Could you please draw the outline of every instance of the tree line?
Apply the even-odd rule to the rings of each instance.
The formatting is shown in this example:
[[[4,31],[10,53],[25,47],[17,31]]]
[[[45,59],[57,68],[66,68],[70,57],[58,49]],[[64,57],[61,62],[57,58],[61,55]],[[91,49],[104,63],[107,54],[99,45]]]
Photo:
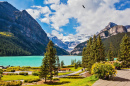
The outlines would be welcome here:
[[[117,51],[118,51],[118,60],[121,61],[122,61],[122,67],[130,67],[130,39],[127,35],[126,33],[125,35],[122,39],[122,40],[120,44],[120,48],[119,50],[115,50],[113,45],[111,41],[110,44],[110,45],[107,52],[107,56],[105,53],[105,48],[102,42],[100,35],[97,37],[94,35],[92,40],[92,38],[91,36],[87,44],[87,46],[83,48],[82,55],[82,65],[84,68],[88,68],[88,70],[90,70],[92,65],[96,62],[104,61],[108,60],[106,61],[114,61],[114,56],[115,58],[114,52]]]

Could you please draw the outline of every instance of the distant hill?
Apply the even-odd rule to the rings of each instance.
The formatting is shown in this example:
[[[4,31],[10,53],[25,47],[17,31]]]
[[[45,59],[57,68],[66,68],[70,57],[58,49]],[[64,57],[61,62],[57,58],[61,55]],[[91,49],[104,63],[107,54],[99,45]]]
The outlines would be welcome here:
[[[46,50],[46,47],[49,41],[49,38],[48,38],[46,33],[45,32],[38,23],[26,10],[20,11],[7,2],[0,2],[0,56],[6,56],[15,55],[13,56],[22,55],[43,55]],[[58,47],[59,46],[55,46],[58,55],[68,55],[69,53],[63,49]],[[11,34],[11,36],[8,35]]]
[[[121,25],[118,25],[114,23],[110,22],[106,27],[97,34],[97,36],[100,35],[104,44],[105,48],[106,46],[106,52],[108,50],[109,44],[111,42],[109,42],[111,39],[112,41],[112,42],[115,47],[115,49],[119,49],[120,48],[116,46],[119,46],[119,42],[120,42],[124,34],[127,33],[129,36],[130,32],[130,25],[125,26]],[[82,55],[83,46],[84,48],[87,44],[87,41],[84,42],[79,44],[78,44],[71,53],[73,55]],[[117,56],[117,51],[116,54]],[[108,42],[107,40],[108,40],[109,40]]]

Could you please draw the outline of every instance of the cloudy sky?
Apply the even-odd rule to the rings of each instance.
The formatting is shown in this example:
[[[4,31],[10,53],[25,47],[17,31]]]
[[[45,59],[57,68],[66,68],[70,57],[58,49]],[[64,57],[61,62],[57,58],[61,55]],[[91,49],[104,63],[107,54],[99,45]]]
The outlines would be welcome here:
[[[20,10],[27,10],[32,16],[34,18],[37,20],[44,30],[45,32],[50,33],[57,36],[60,39],[64,38],[62,37],[70,36],[75,37],[75,35],[85,34],[92,35],[104,28],[109,22],[113,22],[120,25],[130,25],[130,0],[6,0],[7,1]],[[84,9],[82,5],[84,5],[85,8]],[[4,1],[4,0],[0,0],[0,1]]]

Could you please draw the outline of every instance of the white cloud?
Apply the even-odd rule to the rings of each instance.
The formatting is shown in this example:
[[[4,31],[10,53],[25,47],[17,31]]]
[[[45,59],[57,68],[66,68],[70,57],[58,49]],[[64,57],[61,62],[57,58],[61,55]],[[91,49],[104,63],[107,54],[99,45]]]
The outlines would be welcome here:
[[[40,14],[40,11],[31,9],[27,9],[26,11],[35,19],[39,18]]]
[[[59,4],[60,2],[60,0],[45,0],[44,3],[47,4]]]
[[[80,23],[80,26],[76,28],[77,34],[94,34],[98,31],[99,31],[105,27],[109,22],[114,22],[118,24],[122,24],[125,25],[129,24],[130,20],[130,16],[129,18],[130,13],[130,9],[122,10],[124,11],[116,10],[115,6],[114,8],[114,3],[119,2],[119,0],[68,0],[67,4],[53,4],[49,7],[52,7],[50,8],[56,11],[52,17],[49,19],[53,22],[52,27],[53,27],[57,30],[59,30],[60,27],[64,26],[69,23],[69,18],[73,18],[72,17],[77,19],[78,23]],[[84,9],[82,6],[83,4],[85,7]]]
[[[50,23],[49,13],[50,15],[51,13],[50,9],[46,6],[45,7],[37,6],[32,6],[32,9],[27,9],[27,12],[31,15],[33,15],[31,16],[35,19],[40,19],[40,21],[48,24]],[[44,18],[40,18],[40,15],[44,15]]]
[[[58,31],[54,30],[52,30],[52,35],[57,36],[59,38],[57,39],[62,39],[63,38],[63,34],[61,33],[60,35]]]
[[[50,12],[49,8],[47,7],[38,7],[36,8],[41,9],[40,12],[40,13],[36,10],[33,10],[33,11],[30,9],[26,10],[35,18],[38,18],[40,14],[43,14],[45,15],[45,18],[40,19],[41,21],[50,24],[48,23],[52,22],[51,25],[55,30],[52,31],[52,34],[56,36],[60,39],[67,36],[63,36],[63,34],[59,34],[60,31],[62,31],[64,30],[60,28],[63,26],[64,26],[69,23],[69,19],[72,18],[78,19],[77,20],[77,22],[80,23],[80,26],[76,27],[77,34],[75,35],[86,34],[91,35],[96,33],[103,29],[109,22],[112,22],[123,25],[128,25],[130,21],[130,16],[129,18],[130,13],[130,9],[129,8],[124,10],[116,10],[115,6],[114,8],[114,3],[119,2],[119,0],[68,0],[66,4],[61,3],[60,5],[60,0],[45,0],[44,3],[45,4],[51,4],[50,8],[56,11],[57,12]],[[53,14],[50,18],[49,14]],[[83,4],[85,7],[84,9],[82,6]],[[69,36],[72,36],[74,39],[74,36],[70,35]]]

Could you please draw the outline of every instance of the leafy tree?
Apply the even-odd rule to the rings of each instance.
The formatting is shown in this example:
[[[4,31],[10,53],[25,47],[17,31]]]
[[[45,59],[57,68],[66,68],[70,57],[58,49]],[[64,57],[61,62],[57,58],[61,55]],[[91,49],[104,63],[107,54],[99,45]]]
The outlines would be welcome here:
[[[122,39],[120,46],[120,52],[118,60],[121,61],[122,61],[122,67],[130,67],[130,41],[128,36],[127,35],[126,33],[125,35]]]
[[[64,61],[62,59],[61,63],[61,67],[62,69],[64,65]]]
[[[45,53],[45,57],[43,58],[41,67],[39,77],[41,78],[45,78],[45,83],[46,81],[47,76],[49,73],[49,69],[48,58],[47,53]]]

